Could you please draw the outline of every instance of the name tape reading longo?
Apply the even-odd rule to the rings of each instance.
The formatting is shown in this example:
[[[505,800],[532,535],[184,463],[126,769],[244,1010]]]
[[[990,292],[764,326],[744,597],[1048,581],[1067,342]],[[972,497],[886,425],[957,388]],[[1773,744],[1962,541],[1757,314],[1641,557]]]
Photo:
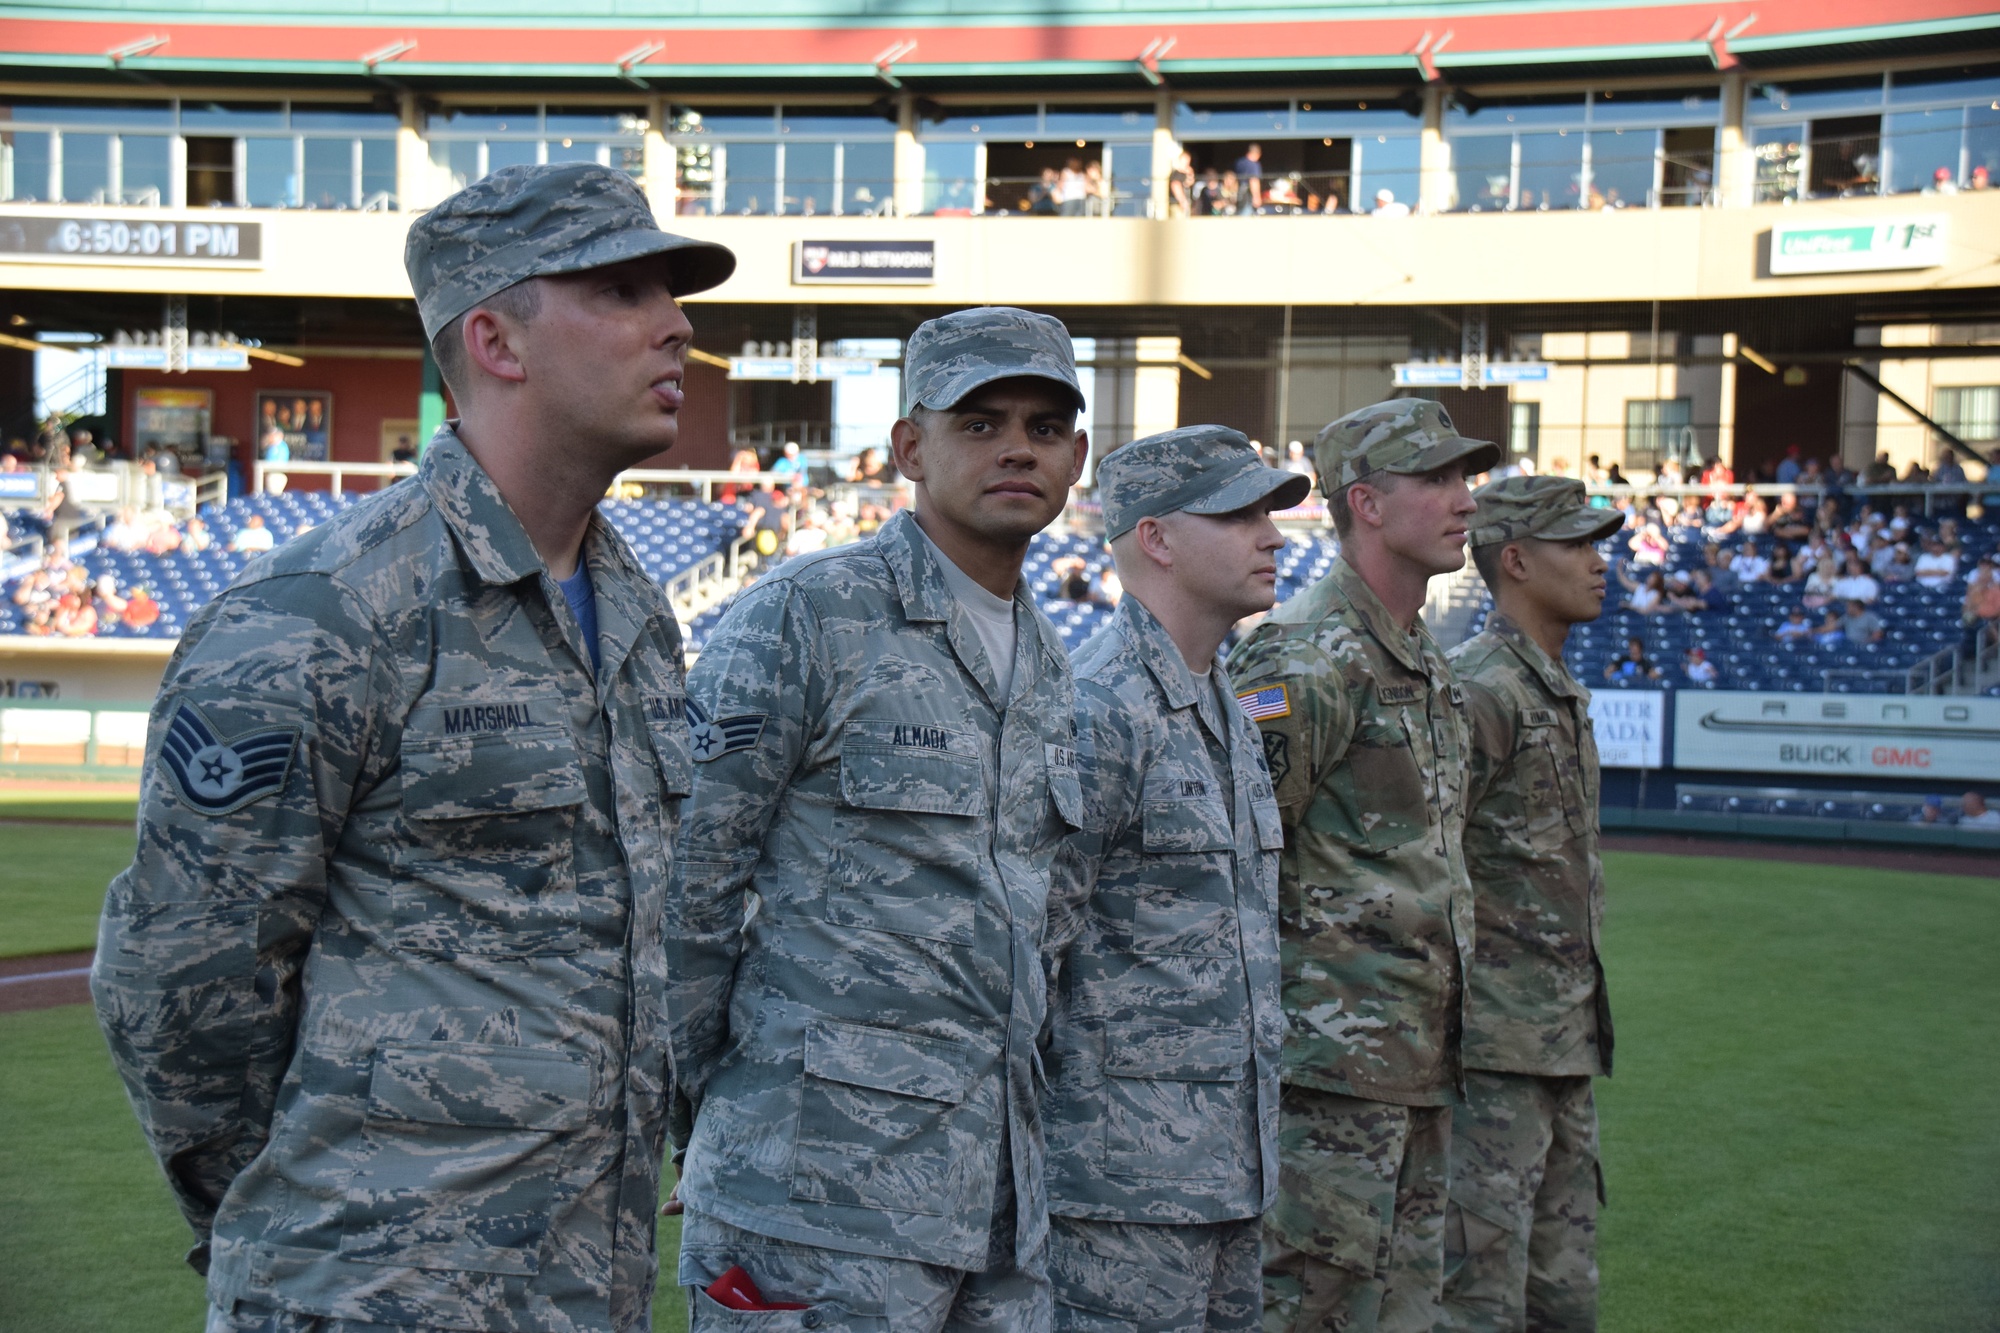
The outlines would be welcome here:
[[[793,283],[802,285],[848,283],[873,284],[929,284],[935,280],[935,243],[931,241],[801,241],[794,244]]]
[[[261,264],[261,223],[90,218],[54,216],[0,218],[0,259],[103,261],[133,261],[149,264]]]

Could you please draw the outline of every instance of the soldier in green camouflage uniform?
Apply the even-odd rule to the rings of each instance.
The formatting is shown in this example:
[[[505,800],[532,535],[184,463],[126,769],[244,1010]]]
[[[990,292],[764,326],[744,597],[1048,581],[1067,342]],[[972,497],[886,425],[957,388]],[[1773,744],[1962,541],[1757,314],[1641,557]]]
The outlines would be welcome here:
[[[563,286],[511,344],[533,393],[457,380],[464,429],[441,428],[415,479],[390,487],[259,560],[196,617],[177,648],[152,715],[134,864],[110,886],[91,985],[102,1023],[140,1119],[199,1242],[189,1260],[208,1275],[211,1330],[649,1330],[654,1214],[666,1113],[666,979],[660,941],[674,818],[690,777],[680,634],[666,601],[592,503],[617,471],[674,442],[673,401],[654,386],[678,375],[690,331],[672,296],[721,281],[734,263],[727,251],[662,234],[629,178],[591,165],[503,170],[449,199],[412,226],[407,259],[426,329],[499,326],[485,305],[529,276],[588,290],[611,262],[633,294],[596,350],[630,350],[589,383],[546,382],[549,352],[534,324],[593,306]],[[600,418],[624,433],[519,442],[494,415],[503,401],[559,413],[594,394]],[[559,463],[578,479],[567,506],[503,489],[480,459],[505,455],[521,469]],[[587,567],[599,634],[589,642],[550,570],[565,563]],[[530,536],[527,514],[561,518],[579,545],[545,550]]]
[[[1075,654],[1087,824],[1059,863],[1059,893],[1087,903],[1074,944],[1062,940],[1044,1116],[1049,1140],[1052,1273],[1058,1333],[1248,1333],[1260,1325],[1259,1219],[1275,1196],[1279,1043],[1276,864],[1283,837],[1256,727],[1240,710],[1216,651],[1236,620],[1271,608],[1281,537],[1267,512],[1297,504],[1310,490],[1307,478],[1265,467],[1245,436],[1218,426],[1192,426],[1136,441],[1105,456],[1097,472],[1098,493],[1125,594],[1109,622]]]
[[[723,618],[690,675],[696,777],[677,845],[670,938],[678,1085],[693,1122],[678,1193],[686,1209],[680,1270],[697,1330],[749,1326],[702,1289],[741,1266],[767,1300],[809,1306],[789,1327],[922,1333],[939,1329],[1046,1330],[1050,1319],[1038,1036],[1045,1019],[1044,927],[1052,859],[1081,819],[1072,680],[1063,644],[1018,575],[1030,538],[1060,513],[1088,446],[1074,419],[1081,404],[1067,331],[1050,317],[995,307],[930,320],[906,344],[905,415],[893,431],[898,467],[916,484],[916,503],[864,542],[787,562],[741,597]]]
[[[1570,625],[1594,619],[1601,610],[1607,565],[1594,544],[1621,526],[1617,512],[1591,508],[1582,483],[1555,477],[1514,477],[1481,487],[1471,537],[1472,552],[1497,604],[1485,630],[1449,655],[1467,695],[1474,740],[1464,849],[1475,900],[1476,932],[1464,1043],[1468,1099],[1454,1110],[1444,1327],[1462,1333],[1578,1333],[1596,1328],[1595,1229],[1601,1186],[1591,1077],[1611,1072],[1612,1032],[1599,946],[1603,879],[1597,849],[1598,766],[1586,691],[1564,666],[1560,652]]]
[[[1450,1105],[1459,1099],[1463,975],[1472,944],[1472,904],[1460,847],[1467,740],[1461,690],[1419,615],[1429,577],[1462,567],[1466,519],[1474,509],[1464,479],[1498,459],[1494,445],[1460,437],[1437,404],[1408,398],[1374,405],[1332,422],[1316,439],[1316,462],[1342,542],[1341,557],[1328,577],[1278,608],[1232,655],[1231,671],[1246,711],[1258,720],[1287,838],[1280,871],[1280,932],[1285,1020],[1279,1197],[1264,1226],[1266,1330],[1428,1331],[1434,1322],[1441,1281]]]

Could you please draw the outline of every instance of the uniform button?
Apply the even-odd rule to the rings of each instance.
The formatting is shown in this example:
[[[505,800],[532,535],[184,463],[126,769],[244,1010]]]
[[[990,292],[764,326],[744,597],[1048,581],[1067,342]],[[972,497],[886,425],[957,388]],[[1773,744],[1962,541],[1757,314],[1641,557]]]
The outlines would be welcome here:
[[[822,1312],[816,1309],[808,1309],[801,1318],[801,1326],[806,1329],[816,1329],[822,1326],[824,1319]]]

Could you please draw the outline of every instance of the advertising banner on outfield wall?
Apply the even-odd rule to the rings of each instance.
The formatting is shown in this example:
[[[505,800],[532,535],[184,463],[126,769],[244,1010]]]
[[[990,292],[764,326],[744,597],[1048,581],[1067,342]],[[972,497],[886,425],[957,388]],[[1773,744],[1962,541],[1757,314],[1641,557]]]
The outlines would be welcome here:
[[[1673,762],[1677,767],[1746,772],[1930,778],[1981,781],[2000,781],[2000,700],[1963,697],[1829,695],[1688,691],[1677,695]]]
[[[1593,693],[1589,708],[1602,768],[1661,768],[1664,762],[1663,741],[1666,723],[1665,692],[1656,690],[1623,690],[1607,689]]]

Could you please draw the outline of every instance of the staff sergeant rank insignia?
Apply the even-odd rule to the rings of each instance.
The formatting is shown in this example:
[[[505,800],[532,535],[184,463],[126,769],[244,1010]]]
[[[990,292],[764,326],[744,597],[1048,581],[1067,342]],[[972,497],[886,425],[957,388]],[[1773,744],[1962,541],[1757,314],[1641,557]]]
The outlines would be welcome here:
[[[697,762],[708,762],[727,754],[749,748],[757,743],[767,720],[764,714],[747,714],[712,721],[694,699],[686,700],[686,715],[690,730],[692,758]]]
[[[287,778],[300,733],[296,726],[255,732],[226,742],[219,739],[203,713],[192,702],[180,702],[159,751],[184,801],[212,817],[228,814],[282,789]]]

